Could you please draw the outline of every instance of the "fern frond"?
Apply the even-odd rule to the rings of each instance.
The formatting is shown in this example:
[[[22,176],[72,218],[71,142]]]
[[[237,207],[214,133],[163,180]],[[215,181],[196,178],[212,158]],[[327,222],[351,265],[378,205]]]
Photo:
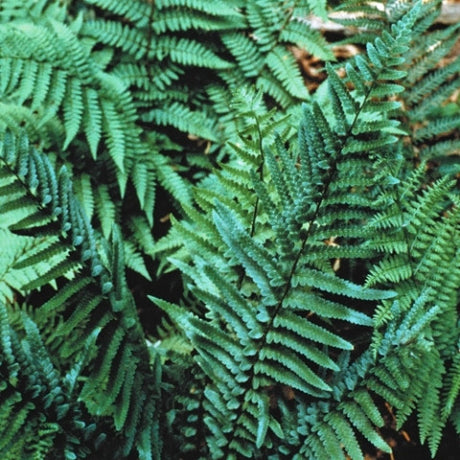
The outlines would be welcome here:
[[[283,42],[293,43],[300,48],[317,57],[323,60],[328,61],[335,59],[333,53],[329,48],[324,38],[316,31],[309,29],[302,21],[303,18],[299,18],[293,17],[287,26],[281,31],[280,38]],[[316,4],[320,2],[313,2]]]
[[[222,41],[232,54],[247,77],[254,77],[260,75],[262,69],[264,64],[262,56],[261,56],[257,47],[257,42],[252,38],[240,33],[232,32],[234,33],[227,33],[222,35]]]
[[[151,9],[147,3],[141,2],[136,2],[130,5],[130,4],[123,2],[117,2],[113,0],[85,0],[86,3],[100,7],[120,16],[124,16],[133,21],[139,26],[145,26],[149,21]]]
[[[153,122],[161,126],[173,126],[184,132],[199,136],[205,139],[215,140],[213,127],[209,126],[209,122],[206,117],[206,114],[191,110],[188,106],[179,102],[174,102],[165,107],[151,110],[143,116],[143,121],[149,122]]]
[[[448,57],[459,27],[431,27],[441,1],[384,1],[348,0],[337,7],[352,17],[341,21],[360,33],[342,42],[364,43],[363,53],[333,65],[326,63],[326,80],[313,95],[307,91],[292,46],[331,62],[335,57],[321,34],[309,28],[311,14],[327,19],[326,1],[216,0],[82,0],[78,2],[55,0],[3,1],[0,6],[0,239],[0,456],[8,460],[36,458],[224,458],[363,459],[362,441],[391,454],[383,435],[390,426],[382,404],[392,407],[398,431],[412,415],[418,423],[420,439],[435,457],[448,422],[460,428],[458,291],[460,279],[458,172],[457,151],[459,61]],[[151,281],[155,268],[159,274],[179,269],[184,283],[180,305],[151,296],[160,309],[159,328],[143,320],[152,313],[142,303],[134,305],[145,289],[138,276]],[[176,299],[179,281],[176,274],[168,290]],[[154,240],[169,224],[173,227],[159,243]],[[168,212],[157,228],[155,218]]]
[[[391,99],[405,87],[397,81],[407,75],[401,70],[418,14],[430,14],[418,5],[367,48],[368,58],[361,56],[347,62],[348,82],[344,83],[330,66],[327,103],[313,102],[305,107],[296,148],[278,136],[270,137],[270,119],[263,117],[263,107],[243,112],[243,117],[253,116],[255,127],[246,126],[232,146],[237,159],[204,183],[212,185],[212,191],[198,190],[195,198],[199,210],[188,212],[190,222],[176,222],[172,236],[185,239],[182,247],[171,260],[183,273],[189,288],[201,303],[192,313],[160,299],[153,299],[186,334],[198,355],[195,360],[209,379],[204,392],[208,446],[218,459],[227,455],[243,456],[270,455],[272,446],[287,436],[282,427],[299,422],[301,407],[309,407],[300,436],[283,443],[284,453],[312,458],[344,458],[340,444],[354,459],[362,457],[356,437],[363,436],[386,453],[391,450],[375,429],[385,423],[374,401],[375,393],[396,406],[401,422],[415,409],[420,415],[421,435],[437,446],[441,424],[428,426],[440,407],[443,371],[432,390],[434,403],[425,405],[420,400],[426,384],[425,376],[416,384],[411,384],[416,367],[409,363],[411,354],[423,361],[435,346],[430,334],[451,307],[457,274],[447,275],[456,251],[445,246],[458,225],[450,200],[452,185],[448,177],[426,188],[421,170],[406,178],[402,173],[401,137],[407,134],[396,119],[402,104]],[[329,258],[376,257],[376,250],[389,252],[371,271],[372,282],[386,285],[387,290],[372,289],[336,274]],[[337,334],[332,326],[340,319],[364,326],[377,325],[370,350],[342,369],[338,350],[353,351],[354,344]],[[282,398],[271,396],[286,387],[292,390],[299,412],[299,418],[290,422],[266,406],[267,395],[282,404]],[[268,34],[270,20],[253,6],[253,24]],[[375,323],[362,311],[348,307],[357,298],[376,313]],[[389,191],[380,193],[378,181],[385,181]],[[433,242],[434,228],[442,222],[438,238]],[[449,281],[443,289],[439,282],[444,275]],[[435,304],[434,292],[440,292],[439,302]],[[438,257],[449,253],[442,263]],[[440,358],[430,354],[433,363]]]
[[[103,134],[106,138],[111,156],[118,168],[123,172],[126,152],[133,148],[139,150],[138,132],[133,123],[134,108],[125,87],[113,77],[98,71],[88,52],[68,28],[54,21],[52,27],[36,26],[22,27],[11,25],[1,25],[4,29],[2,54],[1,59],[22,64],[20,68],[10,67],[16,74],[13,81],[11,74],[1,72],[5,83],[4,97],[10,97],[17,100],[19,104],[30,103],[32,107],[44,106],[43,120],[49,120],[61,110],[66,136],[63,145],[64,149],[73,141],[78,133],[83,130],[89,141],[92,156],[97,157],[99,141]],[[120,94],[125,93],[122,101],[114,99],[114,91]],[[30,46],[30,42],[36,40],[42,43],[40,48]],[[71,61],[66,56],[73,56]]]
[[[273,74],[276,77],[281,81],[284,87],[288,92],[290,94],[301,99],[308,99],[308,92],[301,77],[300,73],[293,56],[289,51],[281,47],[275,47],[266,57],[266,64]]]
[[[91,453],[97,454],[106,435],[93,425],[83,407],[82,403],[72,398],[69,374],[61,376],[51,359],[40,336],[37,325],[27,316],[23,314],[22,331],[16,330],[12,327],[6,305],[1,301],[0,306],[0,318],[2,334],[1,359],[2,366],[1,409],[3,419],[9,419],[9,424],[2,424],[0,450],[5,459],[14,455],[18,458],[28,458],[32,454],[37,458],[45,458],[50,455],[58,454],[64,457],[75,457],[86,458]],[[78,368],[82,368],[86,357],[84,352],[79,358],[74,369],[74,379],[78,376]],[[91,337],[84,345],[87,350],[95,337]],[[59,447],[55,446],[57,435],[60,439]],[[72,433],[68,433],[68,426],[72,426]]]
[[[118,231],[112,231],[112,246],[110,252],[103,254],[99,248],[103,241],[99,240],[72,191],[71,181],[64,168],[56,175],[50,160],[30,146],[25,136],[17,139],[8,131],[4,136],[0,158],[2,169],[7,177],[8,193],[27,198],[26,205],[35,201],[35,210],[26,208],[29,213],[41,213],[45,218],[27,225],[21,225],[25,220],[10,219],[15,233],[23,234],[25,238],[34,238],[27,235],[42,231],[48,238],[43,246],[20,257],[13,255],[18,259],[13,267],[17,271],[41,268],[42,273],[16,289],[31,292],[52,281],[58,283],[62,288],[41,307],[42,316],[61,314],[67,319],[60,323],[57,329],[57,336],[68,337],[66,345],[60,349],[61,356],[69,359],[83,352],[84,341],[97,337],[97,352],[92,354],[88,380],[80,390],[79,397],[93,416],[113,417],[115,428],[125,439],[123,447],[127,456],[132,449],[152,449],[146,445],[145,436],[152,436],[153,426],[140,425],[144,417],[152,417],[153,399],[156,381],[149,363],[149,354],[139,326],[132,299],[126,292],[122,243]],[[38,329],[27,319],[24,330],[38,343],[32,345],[42,355],[36,360],[49,368],[45,353],[39,344]],[[49,370],[46,376],[55,380],[59,377]],[[45,409],[53,397],[51,392],[45,399]],[[46,254],[46,265],[41,261]]]

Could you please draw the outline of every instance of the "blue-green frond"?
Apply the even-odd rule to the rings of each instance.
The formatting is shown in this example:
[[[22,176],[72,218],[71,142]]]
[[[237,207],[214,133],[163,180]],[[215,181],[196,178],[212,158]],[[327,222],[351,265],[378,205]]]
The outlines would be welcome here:
[[[2,417],[7,417],[9,424],[2,424],[0,451],[6,458],[26,458],[32,454],[36,458],[45,458],[52,452],[65,458],[86,458],[89,452],[97,452],[101,442],[107,436],[91,423],[80,402],[72,401],[72,388],[68,386],[68,376],[63,374],[55,365],[41,337],[36,323],[24,313],[22,319],[22,326],[13,327],[13,321],[3,301],[0,304],[0,317],[2,332],[2,343],[1,347],[2,365],[1,407]],[[79,360],[79,368],[83,366],[85,357],[81,356]],[[57,435],[60,439],[59,448],[55,445]],[[68,433],[68,426],[72,427],[73,433]]]
[[[134,408],[139,406],[139,399],[149,402],[141,411],[144,418],[152,408],[152,396],[147,396],[154,389],[155,381],[149,370],[149,353],[143,340],[143,333],[139,328],[132,298],[128,295],[124,273],[123,244],[118,229],[112,230],[112,243],[111,247],[96,234],[72,190],[71,180],[64,167],[57,174],[48,157],[31,146],[24,135],[17,138],[8,131],[4,136],[0,158],[5,180],[4,194],[28,196],[28,206],[35,201],[35,209],[24,208],[30,213],[44,216],[41,220],[27,221],[23,216],[24,209],[15,211],[21,217],[19,221],[13,216],[7,219],[6,225],[11,224],[13,234],[8,238],[17,245],[11,252],[10,263],[11,274],[17,273],[18,282],[9,284],[9,289],[29,294],[49,283],[60,286],[39,309],[42,322],[56,314],[67,318],[59,322],[54,333],[56,340],[65,340],[65,345],[60,347],[59,354],[64,359],[78,359],[79,354],[84,352],[86,340],[93,340],[97,334],[97,352],[91,353],[89,366],[84,371],[92,377],[82,387],[79,383],[78,396],[91,415],[113,418],[115,428],[124,438],[123,446],[127,455],[133,449],[141,449],[145,430],[153,429],[141,425],[138,417],[131,419]],[[61,377],[53,370],[38,329],[32,321],[25,318],[24,327],[29,340],[21,345],[28,354],[35,349],[37,366],[42,365],[44,369],[37,369],[49,382],[41,389],[34,387],[37,395],[47,388],[54,389],[44,399],[43,406],[47,409],[55,397],[63,391],[56,383]],[[56,410],[60,418],[66,416],[66,410],[61,406]],[[8,290],[2,290],[2,300],[11,298]],[[43,236],[32,236],[31,232],[43,232]],[[146,365],[147,373],[139,370]],[[100,248],[108,247],[106,253]],[[6,208],[4,216],[10,211]]]

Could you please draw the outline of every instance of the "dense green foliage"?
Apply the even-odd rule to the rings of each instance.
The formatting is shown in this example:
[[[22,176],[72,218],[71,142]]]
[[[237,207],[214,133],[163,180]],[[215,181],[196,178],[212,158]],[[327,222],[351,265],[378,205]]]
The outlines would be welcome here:
[[[0,263],[0,454],[4,459],[163,458],[363,459],[366,446],[392,452],[380,430],[386,425],[383,402],[392,409],[398,430],[415,415],[420,439],[435,457],[448,424],[460,434],[460,325],[458,308],[460,283],[460,216],[458,187],[459,57],[439,66],[457,40],[460,26],[433,29],[440,2],[342,2],[337,9],[360,14],[343,22],[363,31],[344,41],[364,44],[362,53],[337,64],[326,40],[303,20],[311,14],[326,19],[328,10],[324,1],[71,0],[6,0],[0,4],[0,232],[3,242]],[[324,60],[326,81],[310,95],[291,49],[295,45]],[[165,280],[165,272],[182,273],[183,289],[178,304],[150,295]],[[142,322],[127,271],[140,283],[159,320],[153,326]],[[157,195],[168,199],[174,215],[169,233],[155,241]]]

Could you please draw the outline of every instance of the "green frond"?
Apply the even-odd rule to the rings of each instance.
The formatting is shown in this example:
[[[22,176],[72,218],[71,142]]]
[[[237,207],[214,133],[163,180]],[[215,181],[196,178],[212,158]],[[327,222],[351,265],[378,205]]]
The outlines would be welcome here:
[[[94,190],[95,210],[95,214],[99,220],[102,232],[105,238],[109,238],[112,230],[113,224],[116,220],[116,209],[112,199],[108,188],[105,184],[101,184]]]
[[[264,60],[257,47],[257,42],[252,38],[241,33],[234,32],[232,33],[227,33],[222,35],[222,41],[232,54],[247,77],[254,77],[259,76],[264,65]]]
[[[239,5],[239,1],[231,0],[223,4],[216,2],[216,4],[206,2],[205,0],[161,0],[157,3],[157,7],[160,9],[175,7],[184,7],[201,11],[206,12],[211,15],[237,15],[236,9]]]
[[[339,415],[335,413],[331,413],[329,417],[325,416],[325,421],[331,426],[335,432],[339,442],[339,444],[346,446],[345,449],[350,458],[354,460],[357,459],[362,459],[363,454],[357,440],[352,426],[348,420],[343,418]]]
[[[114,0],[85,0],[86,3],[105,9],[117,15],[124,16],[133,21],[139,26],[144,26],[149,22],[151,8],[147,3],[141,2],[136,2],[132,4],[128,4],[127,2],[118,2]]]
[[[42,0],[38,1],[32,0],[26,0],[20,4],[19,4],[13,0],[6,0],[1,4],[0,11],[0,22],[19,21],[30,20],[37,22],[45,18],[47,19],[64,20],[66,13],[66,5],[56,1],[50,0]]]
[[[136,29],[115,21],[97,20],[86,24],[81,32],[99,40],[103,43],[120,49],[137,60],[141,59],[143,57],[148,53],[152,53],[147,38]]]
[[[62,119],[66,135],[62,145],[64,149],[74,140],[79,132],[83,131],[88,139],[92,156],[96,158],[100,139],[105,136],[112,159],[122,172],[124,168],[125,151],[139,146],[138,141],[131,143],[137,135],[137,131],[133,124],[133,106],[129,96],[125,94],[123,105],[115,102],[114,91],[120,94],[125,91],[124,86],[113,77],[99,72],[95,64],[89,57],[87,51],[70,29],[54,21],[50,27],[31,25],[24,27],[2,24],[5,31],[3,35],[4,51],[0,59],[15,65],[9,67],[16,75],[2,71],[4,97],[12,97],[17,103],[29,105],[33,108],[39,107],[43,112],[42,119],[48,121],[58,114]],[[30,46],[30,40],[43,41],[40,48]],[[73,56],[71,60],[65,56]]]
[[[91,377],[82,388],[79,396],[92,415],[113,417],[116,430],[124,435],[132,408],[138,404],[138,398],[144,399],[153,388],[152,383],[147,383],[150,374],[148,352],[134,312],[132,299],[127,294],[121,243],[118,231],[112,231],[112,248],[107,254],[100,254],[98,247],[102,242],[98,239],[80,205],[73,194],[70,179],[63,168],[57,176],[48,158],[29,145],[26,136],[17,139],[8,131],[4,136],[0,159],[2,166],[11,175],[8,184],[15,183],[17,190],[8,189],[15,194],[21,193],[35,203],[35,210],[46,216],[41,225],[35,225],[31,230],[46,229],[47,238],[27,237],[46,243],[25,255],[13,253],[12,268],[18,272],[40,268],[42,272],[22,286],[16,286],[17,291],[32,292],[50,282],[59,283],[61,288],[42,306],[41,313],[50,315],[58,313],[67,317],[57,328],[57,335],[67,339],[66,346],[61,347],[60,354],[65,358],[77,357],[83,350],[85,339],[91,340],[97,330],[98,353],[92,354]],[[30,347],[41,353],[37,360],[42,366],[50,367],[36,326],[31,321],[25,320],[25,331],[30,337]],[[137,418],[134,428],[130,420],[130,434],[126,434],[126,445],[127,453],[136,446],[140,446],[144,428],[138,424]],[[15,233],[29,233],[31,228],[22,226],[13,220]],[[58,374],[52,374],[50,369],[42,374],[53,382],[59,379]],[[52,401],[54,393],[50,393],[45,401]],[[72,337],[75,331],[79,331],[78,335]],[[46,408],[51,402],[44,402]],[[46,265],[42,262],[46,256]]]
[[[204,139],[215,140],[214,131],[211,126],[210,126],[205,114],[191,110],[187,105],[179,102],[173,102],[166,107],[154,109],[148,112],[143,116],[143,120],[147,122],[152,122],[161,126],[173,126],[182,131],[188,133],[204,138]]]
[[[156,168],[159,183],[167,190],[171,193],[172,197],[184,206],[191,204],[191,193],[190,186],[183,177],[182,178],[166,158],[160,155],[153,155],[152,161]]]
[[[266,57],[266,64],[275,77],[281,82],[281,84],[289,94],[303,100],[308,99],[309,95],[308,91],[301,77],[299,69],[292,53],[288,50],[279,46],[273,49]]]
[[[361,433],[374,445],[379,449],[387,453],[391,452],[391,448],[389,446],[373,428],[372,424],[364,410],[360,406],[355,403],[349,403],[344,403],[341,409],[347,417],[352,425]]]
[[[441,86],[431,95],[426,97],[418,104],[413,106],[408,113],[410,117],[411,121],[416,122],[424,119],[432,111],[433,107],[437,107],[441,105],[445,100],[449,98],[452,94],[458,87],[460,78],[455,78],[450,80],[449,80]]]
[[[1,398],[0,411],[3,417],[9,420],[9,424],[2,424],[0,451],[5,458],[12,458],[11,455],[17,455],[17,458],[43,458],[55,454],[67,458],[86,458],[90,452],[98,453],[98,444],[106,436],[90,424],[90,420],[84,412],[81,403],[71,400],[71,392],[67,387],[68,377],[60,374],[40,337],[37,325],[27,316],[23,315],[23,331],[16,330],[12,327],[5,303],[0,302],[0,317],[3,338],[1,350],[2,362],[2,379],[4,383],[0,390]],[[73,426],[73,433],[67,433],[66,426]],[[55,446],[56,435],[60,437],[59,447]],[[6,367],[3,359],[4,355],[8,360]],[[79,367],[82,367],[83,355],[80,359]]]
[[[98,96],[97,91],[89,87],[84,93],[85,100],[83,102],[83,107],[85,107],[85,111],[82,119],[83,129],[87,139],[91,153],[94,159],[97,157],[98,148],[102,137],[102,113]]]
[[[440,169],[445,171],[449,175],[455,175],[458,169],[458,165],[459,164],[455,165],[455,156],[459,155],[460,149],[460,141],[455,139],[450,139],[445,141],[439,141],[432,145],[427,146],[421,148],[421,156],[424,160],[437,159],[442,159],[446,163],[441,166],[440,165]],[[452,169],[445,158],[450,156],[454,159]]]
[[[388,19],[385,7],[384,2],[380,2],[358,1],[353,0],[340,3],[336,8],[337,13],[345,12],[349,14],[345,18],[339,14],[332,15],[332,20],[347,27],[351,27],[360,31],[353,41],[357,43],[365,44],[374,40],[378,36],[378,32],[385,28]],[[347,37],[340,42],[347,43]]]
[[[256,0],[255,2],[251,2],[246,6],[247,12],[247,20],[249,24],[253,29],[258,41],[263,48],[264,49],[269,49],[271,43],[275,42],[272,38],[278,34],[279,28],[277,28],[278,22],[283,5],[272,5],[268,2],[264,0]],[[267,8],[270,4],[271,8]]]
[[[456,59],[451,63],[438,69],[433,70],[430,72],[425,74],[417,83],[407,90],[407,100],[414,104],[418,104],[426,97],[434,93],[439,87],[460,70],[460,59]]]
[[[288,91],[285,87],[279,84],[279,78],[278,80],[274,74],[273,76],[271,72],[269,73],[263,74],[258,77],[256,83],[256,89],[272,97],[280,106],[284,107],[288,107],[292,105],[294,101],[293,97]],[[302,93],[305,93],[305,90],[302,90]]]
[[[460,368],[459,364],[460,362],[459,354],[457,353],[453,358],[450,368],[447,371],[447,376],[446,381],[448,385],[447,389],[441,410],[442,418],[444,421],[450,415],[454,407],[455,402],[458,396],[460,389],[460,380],[459,376]]]
[[[230,67],[230,64],[216,55],[215,53],[198,42],[190,40],[185,38],[181,39],[172,39],[166,38],[163,40],[160,38],[153,48],[156,58],[162,60],[165,56],[169,56],[172,61],[184,65],[191,65],[199,67],[204,67],[212,69],[226,69]]]
[[[159,34],[168,31],[202,30],[206,31],[213,30],[221,30],[226,31],[230,29],[239,29],[245,27],[242,23],[244,18],[236,9],[232,9],[227,3],[218,5],[220,6],[212,10],[209,9],[218,6],[213,3],[207,3],[205,8],[196,8],[191,15],[190,6],[180,9],[175,4],[169,9],[162,9],[160,4],[156,4],[160,11],[159,17],[152,25],[155,32]]]
[[[408,76],[408,83],[413,84],[435,66],[449,51],[457,40],[459,24],[425,35],[423,40],[412,49],[408,56],[410,61],[416,61],[412,56],[417,56],[416,62],[413,62],[410,68],[410,76]]]
[[[300,48],[321,59],[326,61],[335,60],[334,54],[333,53],[328,46],[327,43],[320,33],[305,26],[301,17],[296,18],[294,17],[285,28],[281,31],[280,38],[282,40],[289,43],[293,43]],[[319,4],[315,0],[314,4]]]
[[[394,297],[396,293],[391,291],[386,291],[364,288],[361,286],[339,278],[331,274],[321,272],[310,268],[307,272],[304,270],[293,278],[293,285],[307,286],[319,288],[328,292],[345,295],[348,297],[366,300],[380,300]]]

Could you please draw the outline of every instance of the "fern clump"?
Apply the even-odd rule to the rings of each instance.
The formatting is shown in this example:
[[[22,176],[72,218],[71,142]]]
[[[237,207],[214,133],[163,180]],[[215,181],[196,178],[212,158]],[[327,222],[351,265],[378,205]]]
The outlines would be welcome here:
[[[242,83],[254,83],[272,96],[270,103],[284,110],[309,97],[298,66],[289,47],[295,44],[308,47],[310,51],[325,59],[333,59],[333,54],[319,32],[303,27],[299,20],[309,9],[263,1],[246,7],[239,1],[223,2],[147,2],[143,0],[63,2],[51,0],[37,2],[28,0],[19,4],[4,1],[0,7],[1,50],[0,94],[2,106],[0,128],[13,130],[17,135],[23,127],[31,139],[40,143],[45,152],[56,154],[58,163],[65,164],[76,185],[75,190],[93,224],[109,239],[114,221],[121,227],[127,266],[149,280],[151,276],[147,268],[153,253],[152,233],[158,184],[169,193],[167,198],[181,206],[191,204],[190,183],[184,178],[198,171],[208,171],[211,163],[202,152],[206,150],[223,156],[226,119],[232,112],[226,103],[228,94]],[[319,3],[310,9],[325,17],[325,4]],[[190,150],[185,159],[177,151]],[[245,53],[249,41],[252,55]],[[286,24],[281,32],[277,25],[281,23]],[[267,79],[269,73],[276,77]]]
[[[449,177],[431,185],[422,195],[424,174],[407,174],[403,140],[406,134],[400,121],[401,105],[393,96],[404,91],[406,53],[429,12],[418,4],[367,47],[367,58],[361,55],[347,62],[345,83],[329,65],[327,89],[304,108],[297,139],[276,132],[284,123],[262,112],[256,99],[242,110],[243,117],[253,120],[231,146],[236,158],[195,190],[196,208],[186,208],[188,219],[175,223],[163,246],[172,252],[175,240],[182,242],[170,262],[182,271],[188,287],[202,305],[190,311],[158,299],[152,299],[168,313],[196,350],[195,360],[207,377],[202,404],[209,456],[213,458],[264,458],[282,455],[297,458],[364,458],[358,441],[362,436],[383,451],[391,451],[376,429],[385,423],[375,400],[381,396],[396,408],[399,427],[415,409],[419,415],[420,434],[435,454],[448,415],[440,416],[444,395],[458,394],[451,375],[443,380],[453,355],[442,353],[434,331],[456,314],[458,280],[458,246],[443,247],[442,241],[454,241],[458,232],[458,211]],[[352,267],[361,259],[376,261],[363,285]],[[426,360],[423,377],[415,371]],[[342,336],[350,326],[356,337]],[[439,290],[446,292],[445,303],[437,297]],[[441,253],[445,263],[435,263]],[[457,332],[449,344],[458,342]],[[422,399],[428,390],[431,398]]]
[[[6,1],[0,4],[0,104],[0,236],[3,242],[0,258],[0,456],[7,459],[90,458],[125,459],[229,458],[291,459],[364,459],[372,448],[392,455],[388,429],[405,429],[415,419],[420,440],[435,458],[448,429],[460,433],[459,210],[456,130],[458,126],[458,59],[449,55],[458,35],[458,26],[431,28],[439,10],[439,1],[342,2],[336,9],[349,15],[342,23],[363,33],[345,40],[363,44],[362,52],[338,63],[322,34],[308,27],[310,14],[325,19],[332,8],[321,2],[163,0]],[[300,46],[324,61],[324,81],[312,95],[308,92],[291,47]],[[157,293],[172,278],[176,302]],[[158,240],[158,223],[171,221],[170,231]],[[161,185],[167,202],[157,202],[157,185]]]

